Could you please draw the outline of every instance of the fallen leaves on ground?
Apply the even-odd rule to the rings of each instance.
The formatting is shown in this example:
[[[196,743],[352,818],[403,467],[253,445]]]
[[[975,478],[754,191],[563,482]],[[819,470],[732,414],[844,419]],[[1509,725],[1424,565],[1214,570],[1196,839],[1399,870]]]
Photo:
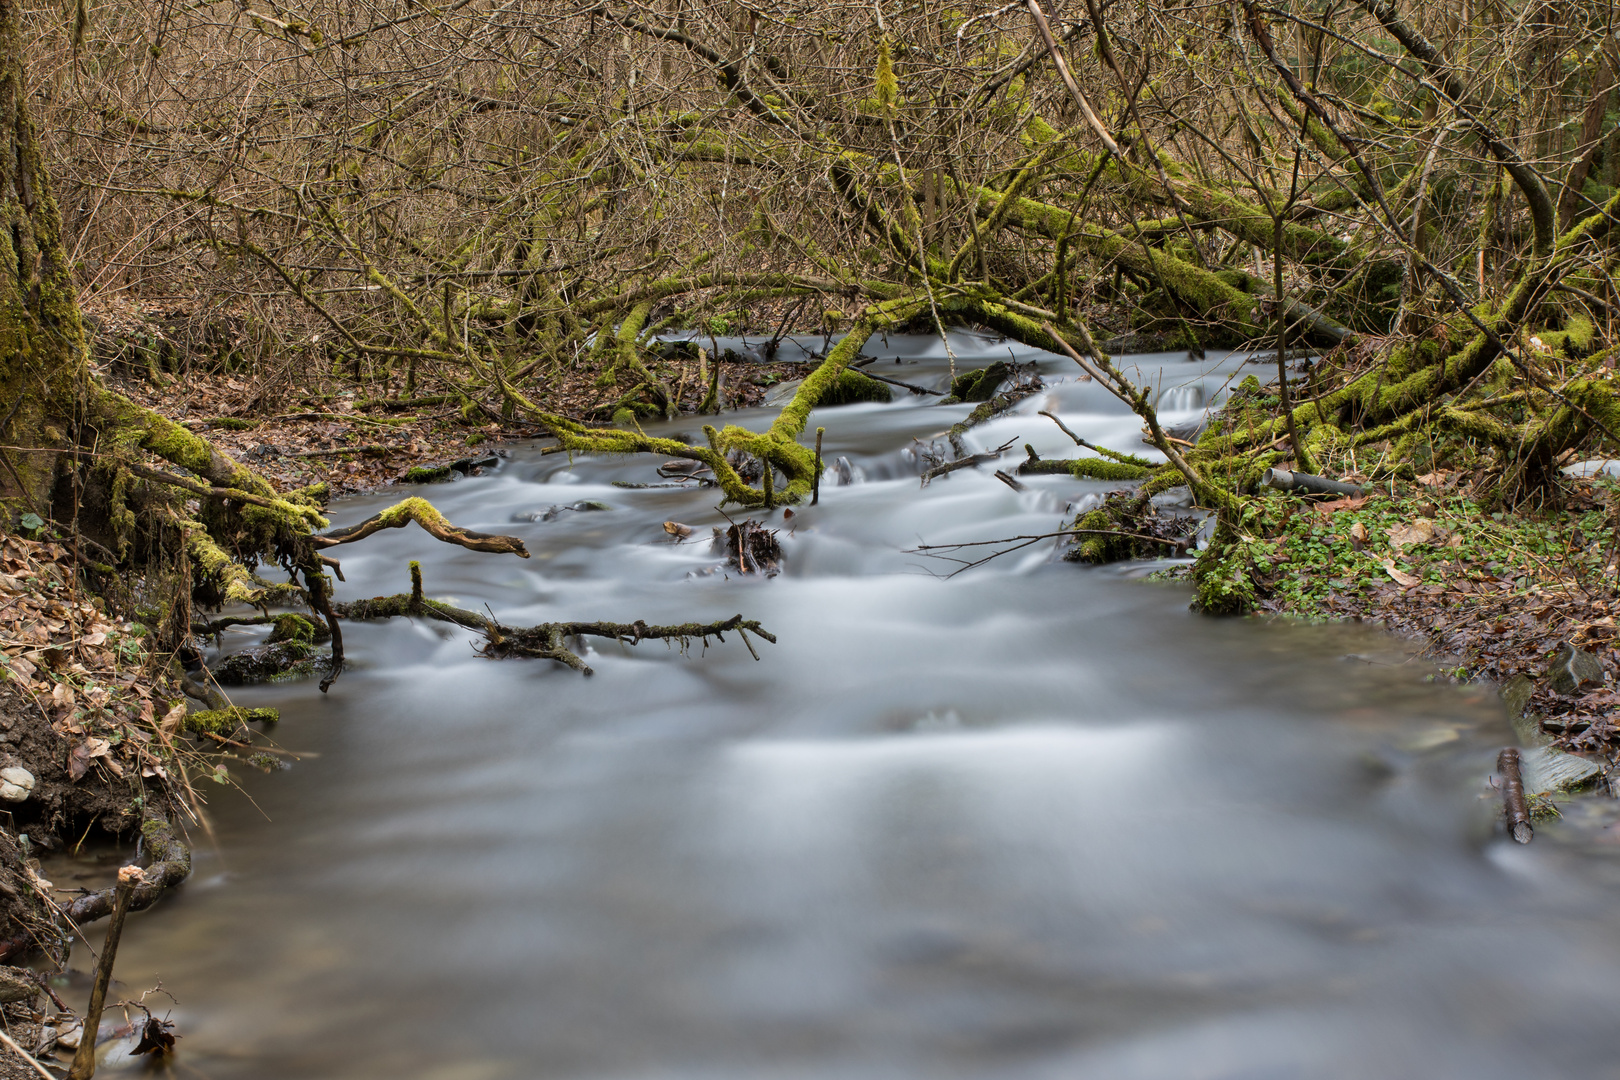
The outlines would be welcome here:
[[[72,553],[62,545],[5,535],[0,546],[0,674],[29,696],[55,730],[73,740],[75,748],[67,766],[75,782],[99,761],[115,776],[123,776],[130,765],[146,775],[164,776],[161,761],[149,746],[155,734],[153,690],[140,668],[145,655],[142,628],[107,617],[98,605],[76,590]]]

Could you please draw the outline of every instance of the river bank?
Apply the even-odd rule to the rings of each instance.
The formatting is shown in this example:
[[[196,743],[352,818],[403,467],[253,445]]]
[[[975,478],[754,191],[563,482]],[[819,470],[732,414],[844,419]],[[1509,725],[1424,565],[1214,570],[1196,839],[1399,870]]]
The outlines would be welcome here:
[[[1538,714],[1543,731],[1556,738],[1562,749],[1612,756],[1615,748],[1615,640],[1617,535],[1620,489],[1613,480],[1568,479],[1561,506],[1488,514],[1444,477],[1432,484],[1411,486],[1393,496],[1308,503],[1283,495],[1270,496],[1283,529],[1255,555],[1260,568],[1261,610],[1300,617],[1370,620],[1420,639],[1456,680],[1487,680],[1503,687],[1523,678],[1533,684],[1533,695],[1517,707]],[[1578,650],[1598,666],[1572,675],[1570,650]]]

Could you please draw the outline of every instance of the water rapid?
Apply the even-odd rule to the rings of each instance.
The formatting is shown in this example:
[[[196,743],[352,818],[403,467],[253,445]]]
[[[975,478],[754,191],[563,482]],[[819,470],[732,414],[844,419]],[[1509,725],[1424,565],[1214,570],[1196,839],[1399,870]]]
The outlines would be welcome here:
[[[1620,1072],[1611,1036],[1620,1017],[1620,863],[1547,829],[1526,849],[1502,841],[1485,777],[1510,732],[1493,692],[1441,682],[1409,646],[1369,629],[1192,616],[1185,586],[1138,580],[1139,568],[1067,565],[1047,541],[957,576],[908,548],[1053,530],[1073,503],[1113,485],[1039,476],[1015,492],[982,467],[919,486],[916,450],[968,412],[900,392],[895,403],[818,410],[827,461],[847,460],[848,485],[831,470],[819,504],[783,521],[784,573],[769,582],[725,573],[706,536],[724,522],[712,490],[622,489],[611,481],[657,482],[653,459],[552,456],[519,444],[491,474],[423,490],[458,525],[522,536],[533,559],[475,554],[402,529],[341,551],[348,599],[407,590],[407,560],[421,560],[429,595],[492,611],[506,624],[580,618],[682,622],[745,614],[779,635],[756,663],[735,636],[702,652],[595,643],[590,680],[551,662],[486,661],[460,629],[402,620],[345,626],[351,668],[326,696],[307,683],[255,687],[234,697],[283,710],[274,741],[302,755],[290,769],[211,789],[213,839],[197,831],[196,875],[173,899],[130,920],[118,975],[135,992],[161,976],[179,1026],[181,1073],[214,1078],[985,1078],[1593,1077]],[[1091,441],[1144,454],[1137,419],[1067,362],[966,334],[952,340],[958,365],[1038,361],[1048,387],[969,435],[970,446],[1075,453],[1043,408]],[[1249,371],[1240,358],[1176,356],[1134,358],[1171,422],[1192,422]],[[937,339],[873,341],[879,373],[938,388],[952,363]],[[334,506],[335,524],[355,522],[402,496],[398,488]],[[698,528],[696,542],[673,544],[661,526],[671,518]],[[725,420],[762,429],[773,413],[756,409]],[[701,438],[694,419],[658,429]]]

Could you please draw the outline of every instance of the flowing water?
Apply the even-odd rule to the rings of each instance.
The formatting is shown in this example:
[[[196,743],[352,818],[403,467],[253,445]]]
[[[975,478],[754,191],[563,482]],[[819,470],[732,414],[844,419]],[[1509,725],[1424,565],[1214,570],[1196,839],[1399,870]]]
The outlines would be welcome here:
[[[1368,628],[1207,619],[1189,614],[1187,587],[1139,580],[1139,568],[1064,564],[1046,541],[953,578],[909,547],[1052,531],[1071,504],[1110,485],[1040,476],[1016,493],[984,467],[919,486],[914,449],[967,412],[901,393],[896,403],[818,410],[828,463],[847,458],[847,486],[830,470],[820,503],[782,521],[785,572],[768,582],[720,572],[706,535],[721,518],[713,491],[617,489],[611,480],[656,482],[654,459],[575,459],[519,445],[494,473],[425,491],[459,525],[522,536],[532,560],[467,552],[409,528],[342,550],[347,599],[407,590],[407,560],[421,559],[429,595],[492,611],[506,624],[582,618],[676,622],[745,614],[779,636],[756,663],[736,636],[685,657],[660,643],[594,645],[590,680],[551,662],[484,660],[465,631],[406,620],[345,626],[351,668],[325,697],[307,683],[254,688],[236,700],[283,710],[275,740],[304,757],[272,776],[236,770],[246,794],[212,787],[213,842],[198,834],[195,876],[176,896],[130,921],[118,974],[135,991],[160,978],[177,999],[182,1075],[217,1078],[938,1077],[1184,1078],[1609,1076],[1619,1074],[1620,864],[1553,824],[1527,849],[1503,842],[1486,778],[1509,730],[1493,692],[1445,684],[1405,646]],[[1075,452],[1042,407],[1093,442],[1141,451],[1138,420],[1064,361],[1042,357],[1049,388],[969,436],[976,448],[1029,442],[1048,456]],[[1193,420],[1248,371],[1240,359],[1136,358],[1172,423]],[[882,374],[939,387],[949,363],[937,340],[873,342]],[[957,361],[976,367],[1009,354],[1006,343],[959,336]],[[334,523],[355,522],[403,495],[396,489],[334,506]],[[670,518],[698,527],[697,542],[672,544],[660,525]],[[524,516],[592,499],[612,509]],[[761,409],[726,419],[762,428],[773,414]],[[661,430],[702,437],[692,420]]]

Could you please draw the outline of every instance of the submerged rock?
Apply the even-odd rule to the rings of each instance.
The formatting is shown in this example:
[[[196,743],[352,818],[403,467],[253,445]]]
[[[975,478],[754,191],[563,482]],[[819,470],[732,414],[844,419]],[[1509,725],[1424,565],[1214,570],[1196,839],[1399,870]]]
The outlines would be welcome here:
[[[221,685],[244,685],[309,677],[315,673],[317,665],[311,644],[305,640],[285,640],[245,649],[226,658],[211,670],[214,678]]]

